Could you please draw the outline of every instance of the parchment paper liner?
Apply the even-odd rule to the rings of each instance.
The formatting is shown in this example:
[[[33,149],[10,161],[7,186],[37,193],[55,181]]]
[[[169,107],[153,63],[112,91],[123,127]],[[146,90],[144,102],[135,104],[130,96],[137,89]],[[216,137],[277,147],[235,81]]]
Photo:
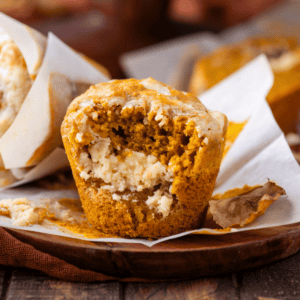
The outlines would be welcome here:
[[[203,95],[203,102],[211,109],[217,109],[228,114],[229,118],[238,121],[248,119],[248,123],[224,159],[217,182],[215,193],[221,193],[233,188],[242,187],[246,184],[251,185],[264,184],[268,179],[273,180],[287,191],[287,196],[283,197],[274,203],[263,216],[244,228],[232,230],[231,232],[296,223],[300,221],[300,205],[298,200],[300,196],[299,184],[300,176],[300,168],[296,162],[282,133],[275,121],[266,101],[265,97],[272,85],[273,77],[269,64],[265,56],[261,56]],[[48,191],[37,189],[28,189],[24,188],[0,192],[1,199],[8,198],[28,197],[29,199],[52,198],[63,198],[70,197],[69,192],[73,198],[78,195],[68,191]],[[163,241],[192,233],[211,234],[224,234],[224,232],[204,228],[202,229],[183,233],[154,241],[149,241],[142,239],[118,239],[112,238],[90,239],[94,241],[140,243],[150,246]],[[55,226],[52,231],[36,225],[31,227],[22,227],[23,229],[79,238],[79,237],[60,232]],[[13,228],[22,228],[13,226],[10,219],[5,217],[0,217],[0,225]],[[230,107],[226,104],[225,100],[231,102]]]

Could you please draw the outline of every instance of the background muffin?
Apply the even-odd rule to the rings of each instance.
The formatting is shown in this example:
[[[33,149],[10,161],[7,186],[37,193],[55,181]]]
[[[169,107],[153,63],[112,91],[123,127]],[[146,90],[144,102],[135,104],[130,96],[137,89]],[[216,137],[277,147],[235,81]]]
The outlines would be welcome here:
[[[210,54],[198,60],[195,65],[193,73],[190,80],[189,91],[195,95],[199,95],[242,67],[259,55],[264,53],[268,58],[274,74],[274,84],[267,97],[267,98],[276,120],[285,133],[295,130],[295,125],[288,121],[291,119],[297,119],[297,113],[300,108],[300,101],[298,100],[300,96],[300,49],[296,40],[292,38],[278,37],[258,37],[256,38],[250,38],[236,44],[223,46],[214,51]]]

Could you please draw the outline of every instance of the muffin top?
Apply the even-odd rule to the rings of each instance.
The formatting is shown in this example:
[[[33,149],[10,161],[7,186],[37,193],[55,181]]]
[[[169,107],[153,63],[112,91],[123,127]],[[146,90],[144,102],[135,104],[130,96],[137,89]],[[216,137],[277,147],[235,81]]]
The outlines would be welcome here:
[[[193,94],[178,91],[167,85],[150,78],[141,80],[132,79],[124,80],[114,80],[104,83],[100,83],[91,87],[88,91],[75,99],[68,108],[66,119],[78,117],[77,116],[88,107],[93,107],[96,105],[100,105],[104,107],[121,107],[121,116],[126,114],[126,112],[132,108],[137,108],[142,109],[147,118],[144,119],[144,124],[154,118],[159,122],[159,127],[164,127],[169,119],[184,117],[188,118],[189,122],[193,122],[200,136],[204,135],[209,139],[223,139],[227,120],[223,113],[213,111],[209,111]]]

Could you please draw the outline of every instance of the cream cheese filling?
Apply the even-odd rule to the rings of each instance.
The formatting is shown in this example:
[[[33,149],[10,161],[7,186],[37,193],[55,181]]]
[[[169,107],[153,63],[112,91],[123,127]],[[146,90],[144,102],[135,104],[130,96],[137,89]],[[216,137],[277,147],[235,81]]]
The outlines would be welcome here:
[[[164,218],[168,216],[170,212],[171,206],[173,201],[172,194],[169,193],[160,189],[156,191],[153,196],[149,196],[146,202],[150,209],[154,208],[156,211],[157,212],[162,214]]]
[[[110,146],[111,142],[109,138],[98,138],[88,147],[88,151],[80,153],[79,163],[81,167],[81,171],[80,175],[85,181],[92,177],[101,179],[107,184],[100,188],[107,190],[111,193],[114,200],[119,201],[124,198],[127,201],[126,197],[117,195],[116,192],[124,192],[127,188],[132,192],[139,192],[148,188],[152,188],[161,183],[172,182],[174,178],[173,172],[167,167],[161,164],[155,156],[151,155],[146,155],[140,152],[125,150],[125,159],[121,160],[113,153],[111,153]],[[162,187],[156,191],[153,196],[149,196],[146,202],[150,209],[154,209],[157,213],[161,213],[164,217],[168,216],[173,200],[172,195],[169,191],[172,189],[172,185],[167,192]]]
[[[80,154],[79,162],[81,166],[81,171],[80,175],[83,179],[87,180],[92,177],[102,179],[107,185],[101,187],[112,193],[118,192],[122,192],[128,189],[132,192],[139,192],[164,182],[172,182],[174,178],[173,172],[165,166],[161,164],[155,156],[151,155],[147,155],[143,153],[129,150],[125,150],[125,160],[120,160],[110,149],[110,138],[98,138],[88,147],[88,151]]]

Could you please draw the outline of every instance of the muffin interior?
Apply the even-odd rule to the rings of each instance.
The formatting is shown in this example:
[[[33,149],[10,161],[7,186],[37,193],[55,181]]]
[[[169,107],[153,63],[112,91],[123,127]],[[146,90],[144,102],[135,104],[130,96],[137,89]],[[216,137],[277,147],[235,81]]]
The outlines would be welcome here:
[[[134,206],[141,205],[162,217],[168,216],[170,209],[175,206],[178,200],[172,186],[173,181],[177,177],[189,176],[196,172],[194,161],[198,150],[204,146],[203,142],[205,137],[199,139],[194,121],[188,121],[188,116],[178,116],[174,118],[169,118],[139,106],[125,107],[114,105],[108,108],[101,104],[95,104],[87,107],[77,117],[77,124],[69,138],[72,143],[78,147],[78,159],[80,171],[80,177],[87,181],[95,189],[103,189],[110,192],[114,200],[131,202]]]

